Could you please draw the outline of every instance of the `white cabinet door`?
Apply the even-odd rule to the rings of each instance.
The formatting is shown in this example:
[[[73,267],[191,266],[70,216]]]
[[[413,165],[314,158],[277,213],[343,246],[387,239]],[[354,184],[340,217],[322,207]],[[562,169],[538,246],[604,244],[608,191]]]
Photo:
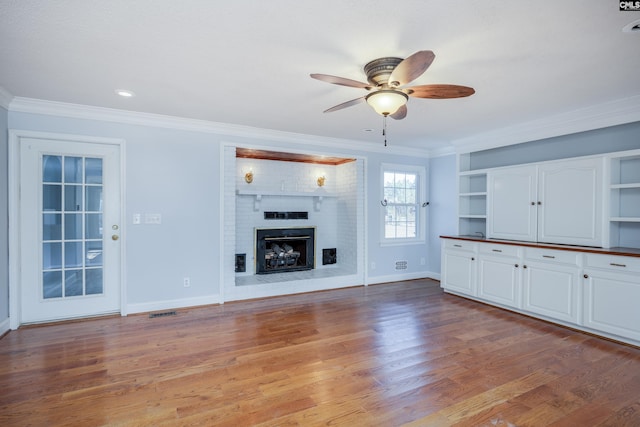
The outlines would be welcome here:
[[[487,207],[487,237],[492,238],[527,241],[536,241],[537,203],[537,166],[522,166],[493,170],[488,172]]]
[[[481,254],[478,258],[478,296],[484,299],[505,305],[511,307],[520,308],[520,270],[519,259],[511,257],[485,255]]]
[[[602,246],[602,236],[603,222],[602,209],[603,203],[602,199],[603,189],[602,159],[595,158],[544,164],[540,164],[538,172],[538,199],[541,203],[538,207],[538,241],[543,242],[569,244],[589,246]]]
[[[441,285],[445,290],[449,290],[470,295],[475,295],[476,265],[475,254],[471,252],[452,250],[444,250],[442,260],[442,278]]]
[[[528,311],[571,323],[578,323],[579,281],[580,267],[574,266],[533,261],[525,258],[523,268],[523,309]]]
[[[601,246],[603,241],[603,159],[593,158],[549,163],[492,170],[488,172],[487,211],[487,236],[491,238],[593,246]]]
[[[640,341],[640,281],[638,277],[638,273],[626,274],[605,271],[586,269],[584,278],[585,287],[583,299],[584,313],[584,326],[597,330],[613,334],[618,336]]]

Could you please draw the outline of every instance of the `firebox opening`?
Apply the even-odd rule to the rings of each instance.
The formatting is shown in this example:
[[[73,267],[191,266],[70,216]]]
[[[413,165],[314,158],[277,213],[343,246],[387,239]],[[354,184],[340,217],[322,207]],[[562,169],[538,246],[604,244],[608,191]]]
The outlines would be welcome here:
[[[314,255],[315,251],[315,227],[306,227],[304,228],[270,229],[256,229],[256,274],[264,274],[285,272],[307,270],[313,269],[315,265]]]

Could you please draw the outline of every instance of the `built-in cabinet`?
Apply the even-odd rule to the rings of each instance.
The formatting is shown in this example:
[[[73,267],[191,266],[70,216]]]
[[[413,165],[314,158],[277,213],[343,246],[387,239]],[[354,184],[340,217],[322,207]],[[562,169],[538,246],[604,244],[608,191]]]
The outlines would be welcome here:
[[[611,177],[610,182],[609,229],[611,246],[633,247],[640,248],[640,149],[629,153],[613,156],[610,161]]]
[[[468,295],[475,295],[476,291],[476,271],[477,243],[466,241],[461,241],[445,240],[443,243],[442,261],[443,270],[450,272],[442,280],[442,286],[457,292]]]
[[[487,194],[487,176],[485,172],[479,171],[461,173],[459,177],[459,217],[460,233],[466,235],[473,235],[486,236],[486,228],[485,224],[487,216],[486,206]]]
[[[520,266],[521,251],[520,247],[495,244],[480,244],[478,248],[478,260],[477,264],[478,272],[478,290],[477,295],[485,300],[492,301],[496,303],[519,308],[521,304],[521,264]]]
[[[523,301],[522,308],[529,312],[572,323],[578,323],[579,314],[578,309],[580,297],[580,254],[575,252],[532,248],[524,248],[523,271]]]
[[[487,236],[491,238],[591,246],[603,246],[603,222],[603,158],[588,158],[578,160],[560,161],[490,170],[487,175],[487,213],[488,223]]]
[[[640,149],[623,152],[486,169],[472,169],[469,153],[459,155],[458,235],[522,241],[554,243],[587,246],[640,248]]]
[[[640,342],[640,258],[621,257],[597,254],[588,254],[585,259],[583,308],[584,308],[584,325],[590,328],[629,338]]]
[[[467,297],[522,313],[640,346],[640,256],[629,256],[594,253],[592,249],[573,247],[569,250],[532,243],[495,242],[482,239],[466,239],[445,236],[442,240],[441,286],[447,292]]]

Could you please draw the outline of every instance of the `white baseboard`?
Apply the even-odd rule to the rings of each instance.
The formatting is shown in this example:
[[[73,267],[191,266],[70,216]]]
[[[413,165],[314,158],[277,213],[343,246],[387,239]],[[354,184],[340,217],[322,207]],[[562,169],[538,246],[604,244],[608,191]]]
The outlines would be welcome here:
[[[421,272],[407,273],[382,276],[370,276],[366,279],[368,284],[375,284],[393,282],[399,281],[420,279],[429,278],[431,279],[440,280],[440,274],[433,272],[423,271]]]
[[[159,301],[136,304],[127,304],[127,313],[130,314],[156,311],[163,310],[183,308],[199,306],[217,304],[221,303],[221,299],[220,295],[211,295],[207,296],[188,298],[173,300]]]
[[[10,330],[10,318],[6,318],[4,321],[0,322],[0,336],[1,336]]]

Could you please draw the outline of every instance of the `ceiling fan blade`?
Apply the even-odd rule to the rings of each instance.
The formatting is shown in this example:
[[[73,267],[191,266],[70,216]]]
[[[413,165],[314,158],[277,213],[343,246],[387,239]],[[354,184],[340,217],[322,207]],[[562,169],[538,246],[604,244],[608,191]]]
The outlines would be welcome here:
[[[310,74],[310,77],[322,81],[333,84],[345,86],[350,87],[363,88],[368,90],[373,87],[369,84],[365,83],[341,77],[323,74]]]
[[[466,97],[474,94],[475,90],[473,88],[464,86],[443,84],[433,84],[429,85],[424,85],[405,88],[402,90],[411,97],[422,98],[442,99]]]
[[[435,56],[432,51],[419,51],[404,59],[398,64],[389,77],[389,85],[397,87],[404,85],[412,81],[424,73],[434,60]]]
[[[407,114],[407,109],[406,105],[402,105],[396,112],[388,116],[396,120],[400,120],[405,118]]]
[[[327,113],[335,111],[355,105],[361,103],[365,101],[365,97],[361,97],[356,99],[355,99],[339,104],[324,111],[324,113]]]

